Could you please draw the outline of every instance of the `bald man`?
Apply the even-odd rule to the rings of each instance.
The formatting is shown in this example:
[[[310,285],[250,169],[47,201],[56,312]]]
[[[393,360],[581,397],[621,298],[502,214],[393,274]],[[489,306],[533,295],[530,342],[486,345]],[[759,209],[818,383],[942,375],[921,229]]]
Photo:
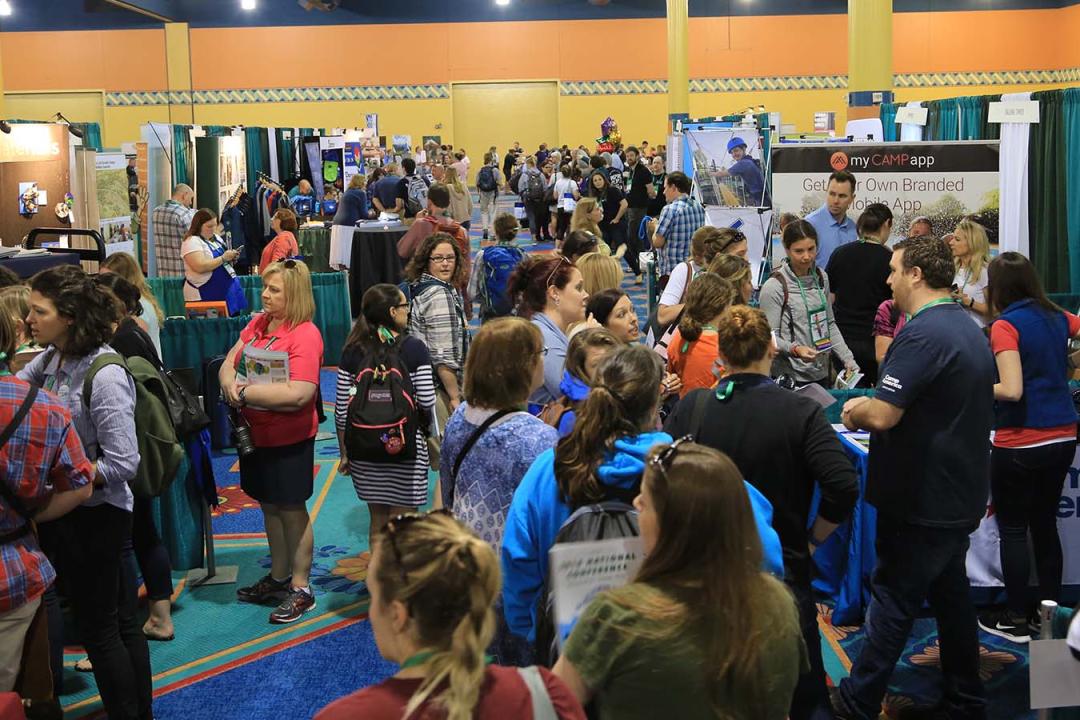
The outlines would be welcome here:
[[[164,204],[155,208],[152,213],[152,228],[156,258],[156,276],[184,276],[184,264],[180,254],[180,247],[188,232],[195,213],[193,206],[195,195],[191,187],[182,183],[174,188],[171,198]]]

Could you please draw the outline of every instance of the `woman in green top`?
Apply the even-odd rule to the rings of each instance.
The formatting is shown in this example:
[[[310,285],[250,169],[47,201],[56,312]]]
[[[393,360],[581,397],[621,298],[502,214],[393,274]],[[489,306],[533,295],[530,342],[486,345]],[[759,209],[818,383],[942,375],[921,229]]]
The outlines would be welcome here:
[[[579,620],[554,670],[584,703],[595,700],[600,718],[730,718],[736,720],[782,720],[787,717],[798,676],[806,667],[806,652],[801,635],[795,603],[783,583],[762,572],[762,548],[741,473],[727,455],[684,440],[652,448],[636,503],[645,557],[633,583],[598,595]]]

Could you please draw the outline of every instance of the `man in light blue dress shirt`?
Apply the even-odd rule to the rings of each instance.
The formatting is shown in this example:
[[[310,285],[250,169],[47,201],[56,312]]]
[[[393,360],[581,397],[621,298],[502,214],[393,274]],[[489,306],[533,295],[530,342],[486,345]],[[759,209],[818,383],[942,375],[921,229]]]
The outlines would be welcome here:
[[[815,227],[818,237],[817,265],[821,268],[827,267],[830,256],[839,246],[856,240],[858,236],[855,223],[846,214],[855,196],[856,180],[852,174],[845,171],[836,171],[829,176],[826,201],[822,207],[808,214],[804,219]]]

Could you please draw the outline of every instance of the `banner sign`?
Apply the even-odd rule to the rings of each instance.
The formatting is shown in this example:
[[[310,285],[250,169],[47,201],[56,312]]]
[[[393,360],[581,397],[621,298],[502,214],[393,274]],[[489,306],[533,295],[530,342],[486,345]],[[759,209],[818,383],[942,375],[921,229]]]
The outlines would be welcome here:
[[[806,144],[773,145],[771,166],[773,210],[778,213],[789,212],[802,217],[824,205],[829,174],[834,171],[848,171],[856,177],[857,187],[848,214],[855,221],[868,204],[879,203],[887,205],[894,215],[894,236],[907,236],[910,223],[919,216],[930,217],[934,235],[942,236],[952,231],[964,216],[973,215],[986,228],[992,244],[997,243],[999,196],[999,141],[960,141],[955,142]]]

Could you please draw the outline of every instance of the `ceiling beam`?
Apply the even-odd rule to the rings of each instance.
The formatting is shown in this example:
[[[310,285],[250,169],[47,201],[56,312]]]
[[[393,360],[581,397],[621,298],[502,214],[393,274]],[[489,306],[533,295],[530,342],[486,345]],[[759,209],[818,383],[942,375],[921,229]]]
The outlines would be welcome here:
[[[169,0],[105,0],[105,2],[116,7],[131,11],[162,22],[173,22],[177,20],[172,4]]]

